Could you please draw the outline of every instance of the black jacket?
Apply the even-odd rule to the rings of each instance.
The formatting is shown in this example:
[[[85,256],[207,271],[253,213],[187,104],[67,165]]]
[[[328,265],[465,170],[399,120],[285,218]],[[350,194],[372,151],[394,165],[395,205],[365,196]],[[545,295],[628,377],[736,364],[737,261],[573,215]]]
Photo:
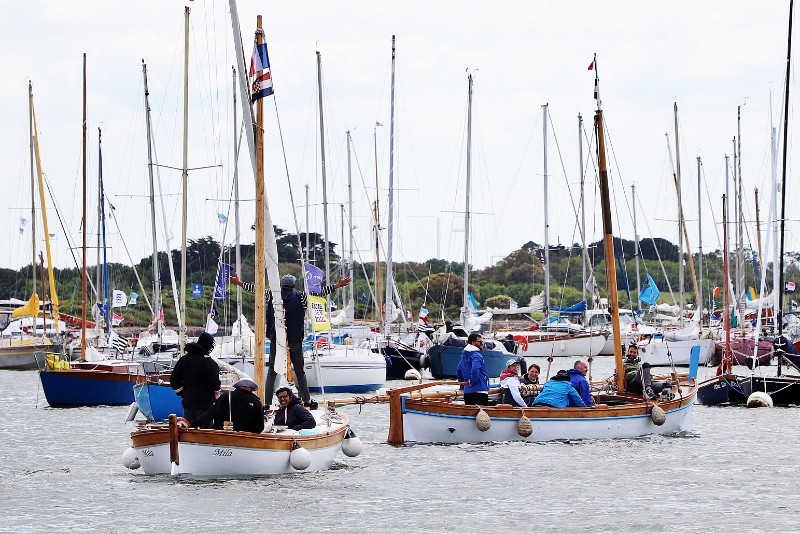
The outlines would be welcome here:
[[[286,408],[280,408],[277,410],[274,422],[275,425],[286,426],[293,430],[310,429],[315,428],[316,422],[312,414],[305,408],[297,397],[292,397]]]
[[[190,422],[192,427],[204,426],[213,419],[214,423],[213,428],[221,431],[224,427],[224,422],[229,420],[233,421],[233,431],[260,433],[264,430],[264,417],[262,404],[258,396],[251,392],[240,389],[234,389],[233,391],[224,393],[214,402],[213,406],[195,421]],[[229,398],[233,400],[229,409]]]
[[[207,409],[215,402],[215,392],[220,389],[219,368],[215,361],[205,355],[203,349],[195,343],[188,343],[186,347],[186,354],[178,360],[171,373],[170,384],[182,398],[182,404],[184,408],[199,409]]]

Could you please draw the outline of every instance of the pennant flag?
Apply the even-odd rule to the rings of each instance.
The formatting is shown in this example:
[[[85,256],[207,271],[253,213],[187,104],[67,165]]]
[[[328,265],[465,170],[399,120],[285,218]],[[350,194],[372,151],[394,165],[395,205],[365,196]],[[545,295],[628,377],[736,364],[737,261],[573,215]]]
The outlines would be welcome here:
[[[518,309],[518,302],[516,301],[511,300],[509,303],[509,309],[515,310]]]
[[[325,297],[311,296],[309,298],[309,305],[311,312],[312,323],[314,332],[330,331],[331,325],[326,310],[326,301]]]
[[[113,293],[112,302],[112,307],[123,307],[127,305],[128,301],[126,294],[123,291],[114,289]]]
[[[722,289],[718,286],[716,286],[713,291],[713,298],[716,298],[719,294],[721,290]]]
[[[251,63],[249,75],[252,78],[256,73],[269,68],[268,56],[266,43],[264,43],[255,46],[253,50],[253,54],[251,58]]]
[[[588,70],[594,70],[595,62],[594,60],[593,60],[588,67]]]
[[[478,304],[472,292],[469,292],[469,298],[470,304],[472,309],[477,310],[478,306]]]
[[[787,282],[785,287],[787,292],[795,292],[796,286],[795,282],[791,281]]]
[[[657,287],[652,277],[648,274],[645,281],[641,294],[639,296],[639,300],[647,304],[651,305],[655,305],[660,292]]]
[[[359,297],[362,302],[367,303],[369,300],[367,296],[364,292],[361,292]],[[427,312],[426,310],[426,314],[427,316]]]
[[[252,101],[254,104],[257,100],[271,95],[274,93],[272,84],[271,73],[267,71],[255,80],[252,87]]]
[[[735,307],[731,307],[730,313],[729,316],[729,322],[730,328],[735,328],[739,326],[738,318]]]
[[[112,315],[112,321],[111,319],[112,326],[119,326],[124,319],[123,317],[115,313],[113,314]]]
[[[212,314],[208,314],[207,319],[205,330],[207,332],[213,336],[217,333],[219,327],[217,323],[213,320]]]
[[[426,317],[429,315],[429,311],[426,308],[422,307],[421,309],[420,307],[419,317],[421,318]]]
[[[382,127],[383,125],[383,124],[377,121],[375,123],[376,128],[377,127]]]
[[[596,59],[596,53],[588,69],[595,72],[594,94],[594,98],[598,104],[598,110],[600,106],[599,91],[599,76]]]
[[[200,284],[192,284],[192,297],[193,299],[197,299],[201,298],[203,289],[203,286]]]
[[[137,303],[138,295],[137,293],[133,292],[131,292],[130,297],[128,303],[129,306],[132,306],[136,304]]]
[[[322,281],[324,277],[324,272],[319,268],[309,263],[304,262],[305,277],[306,281],[306,286],[309,292],[318,294],[322,294]]]
[[[224,300],[229,294],[228,288],[227,290],[231,269],[231,265],[222,262],[221,265],[215,286],[214,293],[214,300]]]
[[[40,299],[38,294],[34,293],[26,304],[21,307],[14,309],[11,315],[13,319],[14,318],[30,316],[36,317],[39,313],[40,303]]]
[[[751,286],[749,286],[746,295],[747,300],[755,300],[756,298],[756,294],[755,289]]]
[[[220,223],[227,223],[228,221],[228,217],[225,215],[221,213],[218,213],[217,216]]]

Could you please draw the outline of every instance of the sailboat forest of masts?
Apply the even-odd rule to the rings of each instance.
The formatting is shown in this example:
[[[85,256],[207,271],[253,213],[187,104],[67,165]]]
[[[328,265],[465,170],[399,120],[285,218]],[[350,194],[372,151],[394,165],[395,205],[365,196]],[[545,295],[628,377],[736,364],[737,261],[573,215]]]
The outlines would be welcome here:
[[[432,384],[423,384],[390,390],[390,415],[389,444],[400,445],[408,442],[455,443],[522,440],[527,441],[541,441],[561,439],[621,438],[655,434],[668,434],[688,430],[697,389],[696,380],[692,377],[678,382],[677,377],[671,377],[672,385],[678,391],[672,400],[647,400],[643,395],[626,391],[625,373],[622,358],[617,292],[610,290],[610,308],[615,345],[615,377],[607,382],[606,390],[595,396],[596,406],[589,408],[553,408],[549,407],[515,408],[505,405],[479,407],[453,401],[460,393],[454,390],[452,397],[433,400],[410,395],[415,391],[427,388]],[[595,116],[599,170],[599,189],[601,197],[605,256],[613,259],[613,239],[608,175],[606,161],[603,116],[599,97],[596,93],[598,107]],[[606,271],[609,288],[616,288],[616,272],[612,261],[606,261]]]

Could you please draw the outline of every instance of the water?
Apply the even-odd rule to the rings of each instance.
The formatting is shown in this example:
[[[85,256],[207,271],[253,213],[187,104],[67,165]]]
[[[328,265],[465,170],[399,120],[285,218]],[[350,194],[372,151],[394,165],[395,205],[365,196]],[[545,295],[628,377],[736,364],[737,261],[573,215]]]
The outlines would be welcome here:
[[[120,455],[128,446],[132,424],[123,423],[128,407],[49,409],[38,386],[38,373],[0,371],[0,411],[4,423],[0,428],[0,531],[185,531],[196,530],[284,531],[425,532],[496,530],[502,532],[591,530],[595,532],[756,531],[795,530],[800,506],[795,449],[800,439],[797,408],[760,409],[695,407],[692,432],[682,436],[535,444],[515,443],[450,446],[421,445],[401,447],[387,446],[388,405],[368,405],[343,408],[364,444],[362,456],[352,459],[342,456],[331,471],[279,477],[232,480],[194,481],[163,476],[149,477],[121,466]],[[606,376],[614,363],[608,358],[597,358],[593,367],[595,377]]]

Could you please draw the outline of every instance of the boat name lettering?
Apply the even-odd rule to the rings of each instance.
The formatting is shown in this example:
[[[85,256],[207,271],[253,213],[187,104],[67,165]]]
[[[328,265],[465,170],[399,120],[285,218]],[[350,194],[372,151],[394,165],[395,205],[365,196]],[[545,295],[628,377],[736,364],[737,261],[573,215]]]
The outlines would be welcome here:
[[[232,449],[222,449],[216,448],[218,449],[214,449],[213,455],[215,456],[224,457],[228,457],[232,456]]]
[[[148,448],[144,448],[146,449],[143,449],[142,453],[144,457],[154,457],[154,452]]]

